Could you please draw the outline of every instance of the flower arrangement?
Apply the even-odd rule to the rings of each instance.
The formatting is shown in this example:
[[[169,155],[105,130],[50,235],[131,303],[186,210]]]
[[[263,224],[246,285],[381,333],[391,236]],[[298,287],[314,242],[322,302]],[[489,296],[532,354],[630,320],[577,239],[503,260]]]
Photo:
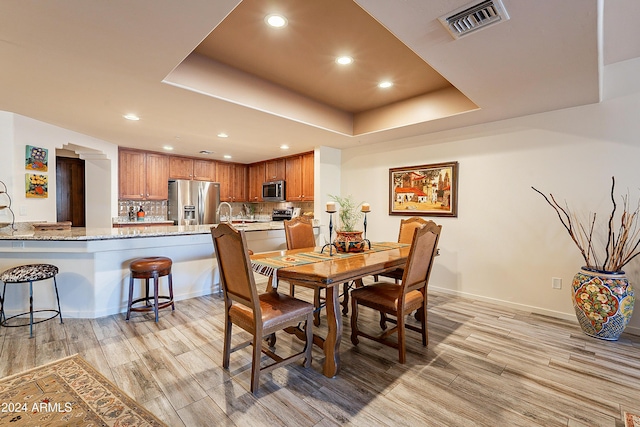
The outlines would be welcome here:
[[[615,184],[615,177],[612,177],[611,195],[612,209],[608,222],[606,241],[603,248],[595,249],[594,244],[594,231],[596,223],[596,213],[590,213],[586,223],[580,221],[565,203],[564,207],[557,202],[551,193],[549,197],[532,186],[532,189],[544,197],[547,202],[556,212],[562,224],[580,251],[588,269],[601,270],[611,272],[618,272],[634,258],[640,254],[640,228],[638,224],[638,216],[640,212],[640,200],[634,211],[630,210],[628,195],[622,196],[622,211],[617,215],[618,205],[614,194]],[[618,226],[614,226],[616,222],[620,222]]]
[[[344,197],[329,195],[329,197],[337,203],[340,207],[338,216],[340,221],[340,231],[351,232],[356,231],[355,228],[362,216],[362,212],[358,209],[363,203],[356,203],[351,195]]]

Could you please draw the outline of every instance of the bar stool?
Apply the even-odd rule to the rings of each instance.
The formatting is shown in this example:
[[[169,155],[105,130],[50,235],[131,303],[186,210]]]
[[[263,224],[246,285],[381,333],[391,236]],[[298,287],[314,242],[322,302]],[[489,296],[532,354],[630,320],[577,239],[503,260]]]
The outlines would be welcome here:
[[[129,297],[126,320],[129,320],[131,311],[155,311],[155,321],[158,322],[158,310],[170,306],[175,310],[171,271],[172,263],[172,259],[165,257],[148,257],[136,259],[130,263]],[[145,296],[133,300],[134,279],[145,279]],[[168,276],[169,296],[164,296],[158,295],[158,287],[159,277]],[[154,279],[154,292],[153,296],[149,297],[149,280]],[[146,306],[134,307],[134,305],[143,301]]]
[[[29,314],[30,339],[33,337],[33,325],[39,323],[52,319],[60,315],[60,323],[63,323],[56,280],[56,276],[59,270],[56,266],[49,264],[30,264],[14,267],[6,270],[0,274],[0,279],[3,283],[3,291],[0,300],[0,325],[7,327],[18,327],[27,325],[10,325],[6,323],[10,320],[28,314]],[[13,284],[26,283],[29,282],[29,301],[30,307],[29,312],[22,313],[6,318],[4,304],[6,293],[6,286],[8,283]],[[33,310],[33,282],[45,280],[52,278],[53,280],[58,309],[53,309]],[[55,314],[53,316],[34,322],[33,314],[39,312],[50,312]]]

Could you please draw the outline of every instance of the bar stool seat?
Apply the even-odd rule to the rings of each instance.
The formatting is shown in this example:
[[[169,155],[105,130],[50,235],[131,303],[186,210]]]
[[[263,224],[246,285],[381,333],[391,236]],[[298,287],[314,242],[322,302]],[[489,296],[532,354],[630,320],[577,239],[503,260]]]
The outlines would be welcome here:
[[[49,320],[59,316],[61,325],[63,323],[56,279],[59,270],[56,266],[49,264],[31,264],[14,267],[6,270],[0,274],[0,279],[3,283],[3,291],[0,300],[0,326],[9,327],[27,326],[22,324],[10,325],[6,323],[10,320],[24,315],[29,314],[30,337],[33,337],[33,325]],[[13,284],[26,283],[29,282],[30,301],[30,307],[29,312],[22,313],[6,318],[4,302],[6,295],[6,284]],[[33,310],[33,282],[51,279],[53,279],[56,296],[58,310],[52,309]],[[53,316],[43,319],[34,322],[33,313],[44,312],[54,313]]]
[[[154,311],[155,315],[155,321],[158,322],[158,311],[163,308],[170,306],[175,310],[171,271],[172,261],[169,257],[146,257],[133,260],[130,264],[130,276],[128,305],[126,319],[128,321],[130,317],[130,312],[135,311],[139,312]],[[134,284],[134,279],[145,279],[145,296],[139,298],[133,299]],[[169,296],[159,295],[159,278],[167,275],[168,279]],[[154,279],[154,292],[152,296],[149,295],[149,280]],[[140,306],[134,307],[134,305],[143,302],[145,306]]]

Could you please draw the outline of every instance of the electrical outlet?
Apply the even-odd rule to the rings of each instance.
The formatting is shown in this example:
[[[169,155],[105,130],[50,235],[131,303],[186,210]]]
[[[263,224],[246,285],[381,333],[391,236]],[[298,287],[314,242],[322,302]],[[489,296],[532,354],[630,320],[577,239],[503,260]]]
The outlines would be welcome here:
[[[553,278],[552,279],[552,289],[562,289],[562,279],[560,278],[555,277]]]

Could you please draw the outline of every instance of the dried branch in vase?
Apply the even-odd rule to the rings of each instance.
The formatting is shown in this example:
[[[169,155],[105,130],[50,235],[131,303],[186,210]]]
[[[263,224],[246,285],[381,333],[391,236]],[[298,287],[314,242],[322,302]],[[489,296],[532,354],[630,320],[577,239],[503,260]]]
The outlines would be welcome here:
[[[541,195],[556,212],[562,224],[580,251],[587,267],[592,269],[608,271],[619,271],[634,258],[640,254],[640,228],[638,222],[640,210],[640,200],[634,210],[630,211],[628,195],[622,196],[622,213],[616,216],[618,206],[615,197],[615,177],[612,177],[611,195],[612,211],[609,217],[607,229],[606,242],[603,249],[598,250],[594,245],[594,233],[597,217],[596,213],[590,213],[586,222],[582,223],[578,218],[568,207],[565,202],[564,207],[559,204],[551,193],[547,196],[536,188],[530,187]],[[618,220],[617,233],[615,224]],[[604,251],[604,258],[600,257]]]

